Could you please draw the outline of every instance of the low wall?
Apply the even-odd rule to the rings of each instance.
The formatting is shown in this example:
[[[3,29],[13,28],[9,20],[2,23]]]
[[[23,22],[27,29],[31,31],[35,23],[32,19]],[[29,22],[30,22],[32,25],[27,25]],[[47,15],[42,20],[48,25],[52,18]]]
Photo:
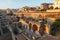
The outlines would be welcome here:
[[[60,12],[60,9],[54,9],[56,10],[52,9],[54,10],[48,10],[45,12]]]

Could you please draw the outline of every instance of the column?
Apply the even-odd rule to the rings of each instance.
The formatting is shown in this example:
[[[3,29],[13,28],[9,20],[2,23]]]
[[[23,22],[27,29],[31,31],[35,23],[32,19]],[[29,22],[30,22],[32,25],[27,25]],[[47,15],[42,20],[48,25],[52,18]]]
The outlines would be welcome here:
[[[0,26],[1,35],[3,35],[3,32]]]

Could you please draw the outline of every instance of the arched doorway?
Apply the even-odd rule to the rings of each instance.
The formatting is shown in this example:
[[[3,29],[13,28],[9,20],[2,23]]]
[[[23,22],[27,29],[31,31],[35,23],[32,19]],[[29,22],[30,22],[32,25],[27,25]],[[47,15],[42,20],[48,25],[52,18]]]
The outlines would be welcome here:
[[[31,22],[29,25],[29,30],[31,30],[32,26]]]
[[[20,22],[19,21],[18,26],[21,30],[22,26],[22,23]]]
[[[32,28],[33,30],[34,33],[37,29],[38,31],[38,28],[36,24],[34,24]]]
[[[42,21],[40,24],[39,34],[40,33],[42,37],[44,35],[46,31],[46,27]]]
[[[13,27],[12,29],[14,34],[16,35],[19,34],[19,29],[18,31],[17,27]]]

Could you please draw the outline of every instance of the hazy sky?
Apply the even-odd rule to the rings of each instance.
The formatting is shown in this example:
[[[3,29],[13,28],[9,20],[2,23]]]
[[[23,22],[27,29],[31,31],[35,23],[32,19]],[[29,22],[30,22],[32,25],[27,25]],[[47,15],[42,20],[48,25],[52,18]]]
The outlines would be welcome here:
[[[25,6],[40,6],[40,3],[44,3],[42,2],[46,3],[45,2],[49,3],[53,3],[55,1],[53,0],[0,0],[0,8],[4,9],[5,8],[19,8]]]

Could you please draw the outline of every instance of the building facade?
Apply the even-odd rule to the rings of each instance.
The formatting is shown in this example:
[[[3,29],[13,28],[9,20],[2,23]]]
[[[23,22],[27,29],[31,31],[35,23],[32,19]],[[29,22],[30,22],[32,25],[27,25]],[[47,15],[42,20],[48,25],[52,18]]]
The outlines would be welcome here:
[[[47,9],[51,7],[52,5],[53,7],[53,3],[42,3],[40,7],[42,9]]]
[[[55,9],[56,7],[60,8],[60,0],[55,0],[54,7]]]

